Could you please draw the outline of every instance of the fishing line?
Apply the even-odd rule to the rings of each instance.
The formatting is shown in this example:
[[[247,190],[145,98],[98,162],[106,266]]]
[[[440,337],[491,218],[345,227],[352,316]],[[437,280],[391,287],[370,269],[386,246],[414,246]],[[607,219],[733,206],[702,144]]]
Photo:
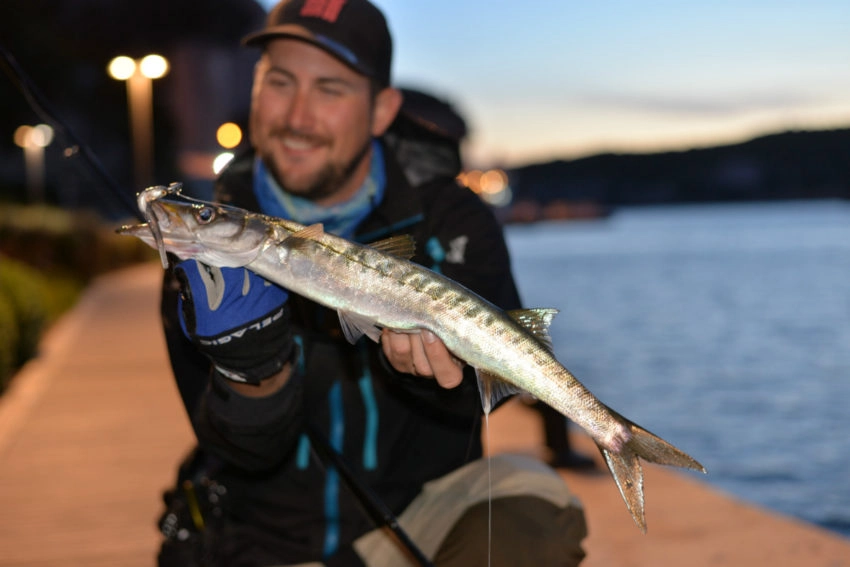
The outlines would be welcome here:
[[[486,441],[487,449],[488,471],[488,555],[488,567],[491,565],[492,551],[492,454],[490,440],[489,417],[490,414],[488,410],[485,414]]]
[[[0,44],[0,66],[21,93],[28,104],[38,117],[52,127],[55,133],[66,141],[64,153],[65,157],[81,156],[86,164],[111,192],[103,194],[107,197],[117,198],[125,211],[140,220],[144,220],[131,196],[127,192],[122,190],[106,170],[89,147],[78,138],[67,125],[60,119],[43,94],[20,66],[13,55],[4,46]],[[101,191],[100,185],[94,183],[95,190]]]
[[[141,211],[146,221],[154,239],[157,249],[159,253],[162,265],[166,271],[169,267],[169,263],[161,228],[158,219],[149,206],[150,202],[172,193],[179,193],[182,184],[175,183],[168,187],[151,187],[144,191],[139,193],[137,200],[139,210]]]

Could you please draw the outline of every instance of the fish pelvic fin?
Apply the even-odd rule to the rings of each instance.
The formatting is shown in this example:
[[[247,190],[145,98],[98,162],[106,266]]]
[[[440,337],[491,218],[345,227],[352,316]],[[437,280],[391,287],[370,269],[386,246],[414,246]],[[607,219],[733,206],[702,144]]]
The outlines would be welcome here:
[[[364,335],[365,335],[375,342],[380,342],[381,330],[371,318],[361,316],[355,313],[339,310],[338,315],[342,332],[349,343],[354,344]]]
[[[515,394],[524,392],[519,388],[493,375],[475,369],[483,410],[485,414],[489,414],[502,399]]]
[[[698,461],[666,441],[611,410],[626,426],[632,435],[619,451],[609,449],[597,444],[633,519],[642,532],[646,533],[646,523],[644,509],[643,472],[640,459],[657,464],[687,468],[705,473],[706,469]]]

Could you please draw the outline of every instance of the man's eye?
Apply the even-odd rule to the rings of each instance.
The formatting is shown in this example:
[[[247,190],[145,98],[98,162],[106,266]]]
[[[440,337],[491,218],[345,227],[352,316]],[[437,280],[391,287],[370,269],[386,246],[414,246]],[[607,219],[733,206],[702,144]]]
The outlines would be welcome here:
[[[341,89],[333,87],[322,87],[321,91],[324,95],[336,97],[340,97],[343,93]]]
[[[266,83],[271,86],[276,88],[280,88],[285,87],[291,84],[291,80],[285,77],[278,75],[274,75],[266,77]]]

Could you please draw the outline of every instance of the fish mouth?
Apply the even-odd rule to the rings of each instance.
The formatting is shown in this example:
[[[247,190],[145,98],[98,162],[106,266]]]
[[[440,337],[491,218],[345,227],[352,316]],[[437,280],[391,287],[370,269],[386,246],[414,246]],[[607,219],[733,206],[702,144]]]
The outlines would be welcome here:
[[[180,257],[197,253],[202,249],[195,236],[179,215],[179,209],[196,200],[181,194],[182,183],[173,183],[167,187],[163,186],[150,187],[139,193],[137,197],[138,206],[147,223],[121,226],[116,233],[137,237],[159,252],[164,270],[170,267],[166,252],[170,251]]]
[[[133,225],[125,225],[120,227],[115,231],[119,234],[136,237],[144,242],[154,249],[161,250],[160,245],[167,251],[170,251],[182,259],[184,256],[189,257],[203,251],[203,247],[194,239],[176,237],[171,234],[167,235],[160,233],[161,240],[158,240],[151,226],[147,222]]]
[[[138,195],[138,203],[147,223],[120,227],[117,233],[137,237],[159,252],[163,267],[169,269],[168,252],[183,260],[192,258],[218,266],[236,267],[244,265],[255,259],[262,250],[262,244],[266,236],[266,230],[257,230],[258,221],[253,221],[241,211],[227,205],[211,203],[183,195],[180,191],[180,184],[173,184],[168,187],[159,186],[146,189]]]

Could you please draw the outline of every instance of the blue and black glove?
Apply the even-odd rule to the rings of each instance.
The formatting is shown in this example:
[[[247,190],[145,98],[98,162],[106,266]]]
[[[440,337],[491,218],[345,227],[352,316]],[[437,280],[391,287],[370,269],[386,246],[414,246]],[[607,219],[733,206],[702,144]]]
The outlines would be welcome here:
[[[183,333],[213,364],[216,370],[226,378],[240,383],[257,384],[280,371],[294,353],[294,344],[286,304],[288,297],[287,291],[244,268],[220,268],[208,266],[193,260],[186,260],[175,266],[175,274],[181,284],[181,293],[178,302],[178,314]]]

